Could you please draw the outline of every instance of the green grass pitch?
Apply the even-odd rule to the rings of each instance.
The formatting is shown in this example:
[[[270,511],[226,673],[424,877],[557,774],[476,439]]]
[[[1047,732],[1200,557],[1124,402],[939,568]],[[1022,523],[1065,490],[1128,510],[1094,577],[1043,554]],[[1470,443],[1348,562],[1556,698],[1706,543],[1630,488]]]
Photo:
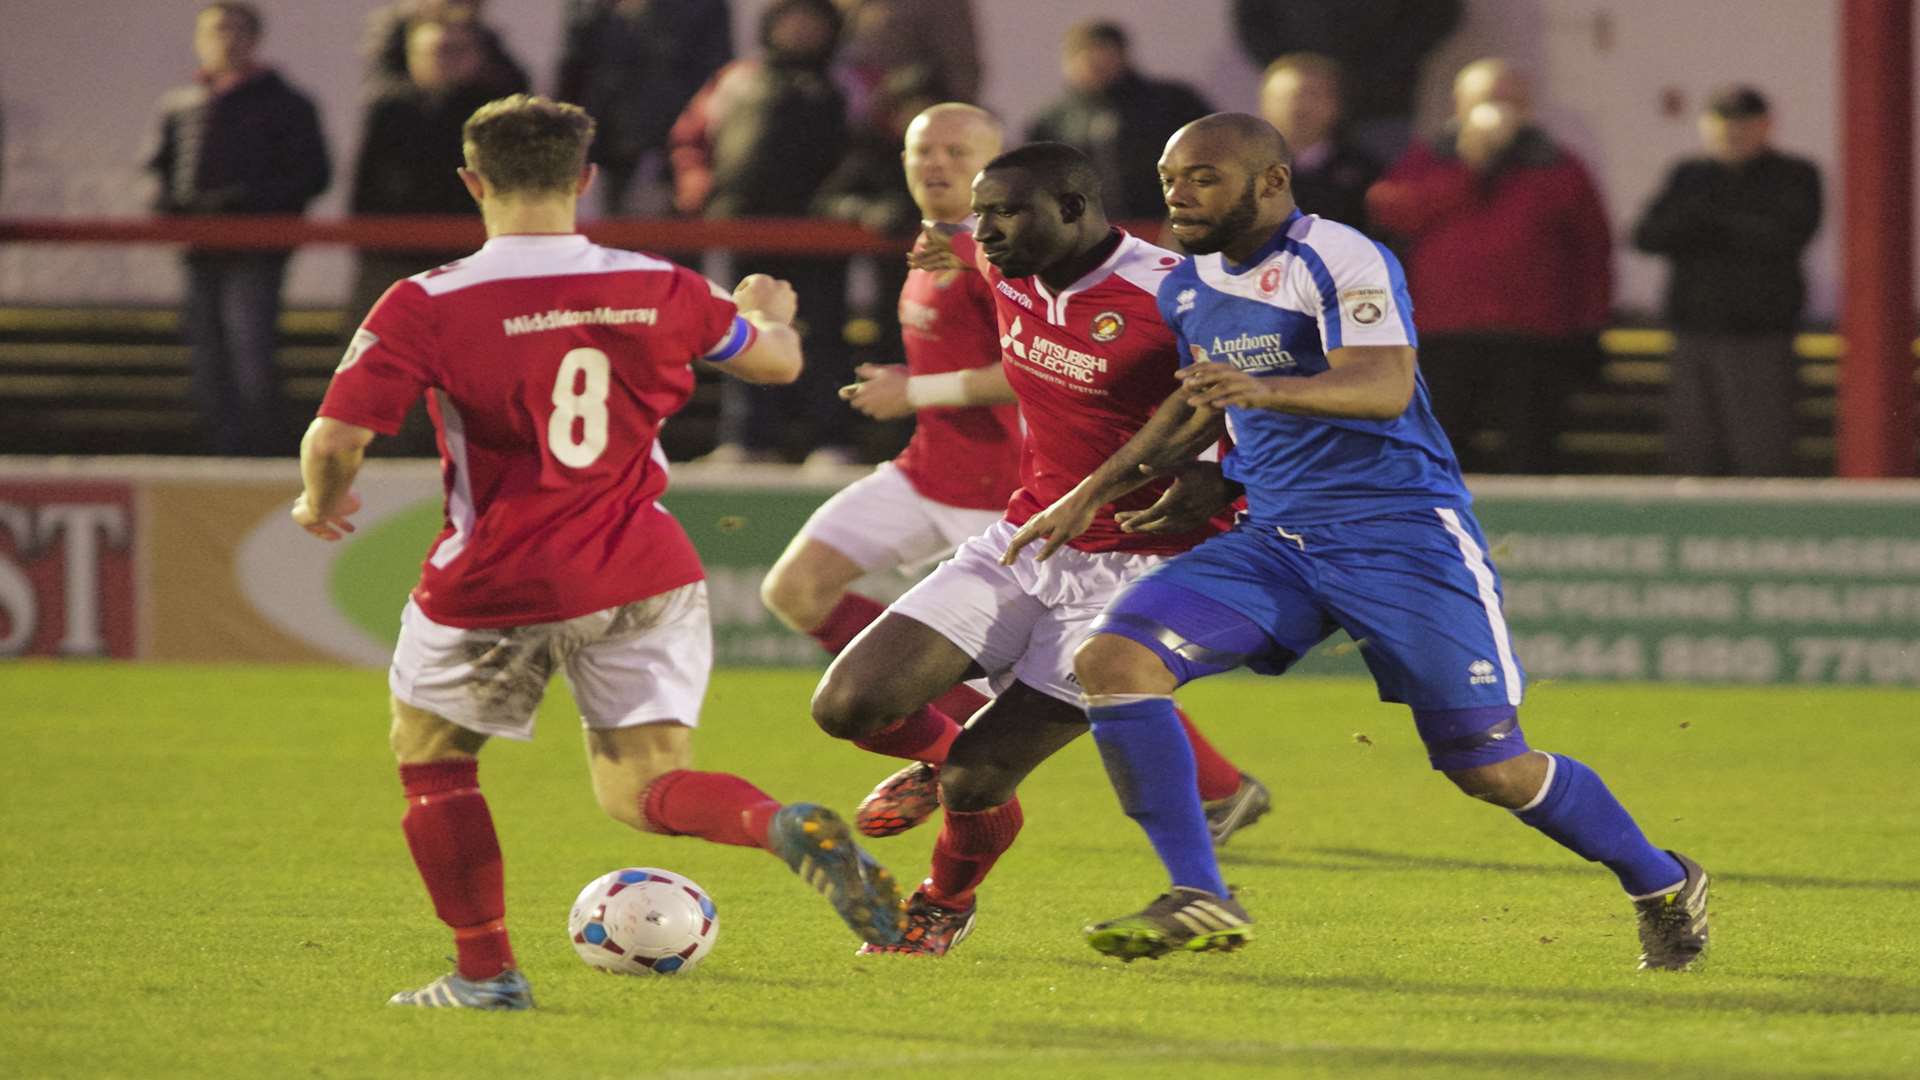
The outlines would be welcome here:
[[[826,905],[767,854],[631,833],[598,815],[564,688],[555,686],[536,742],[489,746],[481,773],[506,853],[510,928],[541,1007],[528,1015],[389,1010],[385,996],[441,974],[451,946],[418,885],[397,826],[402,804],[384,741],[384,680],[377,672],[10,663],[0,667],[0,1076],[774,1077],[983,1076],[1641,1077],[1920,1076],[1920,709],[1912,692],[1541,685],[1525,713],[1530,742],[1588,759],[1659,841],[1696,855],[1714,874],[1714,945],[1704,970],[1679,976],[1636,973],[1633,920],[1610,875],[1458,793],[1427,769],[1409,720],[1358,682],[1214,680],[1182,698],[1225,751],[1273,785],[1276,813],[1227,848],[1225,866],[1260,925],[1248,950],[1120,965],[1084,947],[1080,926],[1145,904],[1164,883],[1143,837],[1119,812],[1087,740],[1042,768],[1023,791],[1028,828],[983,891],[977,934],[944,960],[862,957]],[[699,767],[742,772],[779,797],[851,807],[892,765],[821,737],[804,716],[810,672],[718,674],[698,741]],[[689,874],[715,895],[723,925],[714,954],[687,978],[617,978],[586,969],[563,938],[565,913],[577,888],[606,869],[651,863]],[[906,881],[924,874],[930,829],[872,845]]]

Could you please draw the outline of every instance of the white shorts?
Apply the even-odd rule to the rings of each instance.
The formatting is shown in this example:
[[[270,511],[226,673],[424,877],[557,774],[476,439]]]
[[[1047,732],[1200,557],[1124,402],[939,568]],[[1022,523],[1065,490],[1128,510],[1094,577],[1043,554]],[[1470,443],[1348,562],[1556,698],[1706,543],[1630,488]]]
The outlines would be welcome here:
[[[390,671],[390,688],[396,699],[481,734],[524,740],[532,738],[536,711],[556,668],[564,669],[587,728],[612,729],[667,721],[695,727],[712,667],[712,641],[706,582],[701,581],[643,600],[562,621],[499,629],[464,629],[434,623],[410,599],[402,614],[402,628]]]
[[[999,559],[1017,528],[1003,519],[961,545],[955,554],[889,608],[935,629],[973,658],[985,672],[996,695],[1016,680],[1059,700],[1079,707],[1082,695],[1072,672],[1072,657],[1091,625],[1123,587],[1163,560],[1164,556],[1116,552],[1088,553],[1064,546],[1043,564],[1032,557],[1038,545],[1028,547],[1013,566],[1001,566]]]
[[[1001,518],[1002,511],[953,507],[922,496],[900,470],[890,462],[879,465],[873,473],[839,491],[815,511],[801,530],[801,535],[820,541],[849,557],[864,573],[885,569],[914,569],[946,555],[967,538],[977,535]]]

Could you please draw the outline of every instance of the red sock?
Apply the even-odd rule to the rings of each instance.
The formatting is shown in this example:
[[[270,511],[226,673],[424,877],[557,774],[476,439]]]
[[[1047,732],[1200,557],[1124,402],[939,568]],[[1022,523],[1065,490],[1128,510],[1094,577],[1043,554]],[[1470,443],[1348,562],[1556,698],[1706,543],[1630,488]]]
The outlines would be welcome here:
[[[941,831],[933,848],[931,872],[923,887],[929,899],[940,906],[962,911],[972,904],[975,890],[1003,853],[1011,847],[1023,823],[1022,811],[1017,797],[999,806],[976,812],[946,811]]]
[[[691,835],[716,843],[765,849],[770,820],[781,804],[749,782],[732,774],[675,769],[656,778],[642,796],[642,810],[647,820],[658,830],[669,835]]]
[[[964,683],[960,683],[932,702],[932,707],[962,726],[991,699]]]
[[[855,745],[874,753],[935,764],[943,763],[951,745],[961,729],[949,716],[932,706],[926,706],[893,725],[862,739],[854,740]]]
[[[477,759],[457,758],[430,763],[399,766],[408,806],[402,824],[412,856],[441,920],[454,930],[460,975],[469,979],[486,980],[515,965],[504,923],[503,864],[489,809],[477,785]]]
[[[1210,744],[1198,730],[1184,711],[1176,710],[1194,754],[1197,770],[1197,785],[1201,798],[1207,802],[1228,797],[1238,789],[1240,782],[1240,771]]]
[[[885,611],[884,605],[857,593],[847,592],[843,596],[823,621],[808,632],[828,653],[838,655],[856,635]]]

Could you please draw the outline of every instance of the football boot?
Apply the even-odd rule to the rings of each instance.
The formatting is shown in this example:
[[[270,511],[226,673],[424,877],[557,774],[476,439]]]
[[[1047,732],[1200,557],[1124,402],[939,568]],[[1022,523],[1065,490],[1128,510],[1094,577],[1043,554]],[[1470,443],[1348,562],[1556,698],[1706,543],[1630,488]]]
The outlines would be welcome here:
[[[1686,873],[1679,890],[1635,902],[1642,951],[1638,966],[1640,970],[1687,970],[1698,962],[1707,949],[1709,938],[1708,900],[1709,875],[1701,866],[1684,855],[1669,851]]]
[[[1089,944],[1097,951],[1127,961],[1139,958],[1156,958],[1171,952],[1235,951],[1253,939],[1252,919],[1231,895],[1223,898],[1202,890],[1176,886],[1139,913],[1085,927],[1084,933]]]
[[[933,903],[923,891],[915,891],[907,909],[907,929],[902,940],[894,945],[862,945],[858,951],[860,955],[887,954],[942,956],[970,934],[974,926],[976,905],[970,903],[964,911],[958,911]]]
[[[491,978],[484,980],[470,980],[455,972],[444,975],[420,989],[396,993],[389,999],[389,1005],[429,1008],[458,1008],[505,1011],[527,1010],[535,1007],[529,983],[517,969],[508,969]]]
[[[914,761],[888,777],[863,799],[856,809],[855,826],[861,834],[871,837],[887,837],[906,831],[922,823],[940,807],[937,765]]]
[[[773,816],[769,828],[769,848],[810,886],[827,898],[843,921],[866,943],[880,945],[898,944],[907,928],[907,917],[892,874],[856,845],[847,824],[832,811],[816,804],[799,803],[784,806]]]

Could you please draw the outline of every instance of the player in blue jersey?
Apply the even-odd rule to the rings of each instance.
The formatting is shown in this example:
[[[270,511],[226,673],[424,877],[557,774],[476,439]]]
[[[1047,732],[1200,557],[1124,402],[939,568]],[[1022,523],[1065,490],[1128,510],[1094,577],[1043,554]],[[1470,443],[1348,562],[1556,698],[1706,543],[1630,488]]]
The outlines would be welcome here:
[[[1251,938],[1251,921],[1220,878],[1170,694],[1186,681],[1244,666],[1277,675],[1338,628],[1358,641],[1383,700],[1408,704],[1433,766],[1468,794],[1513,811],[1520,820],[1616,874],[1638,909],[1643,968],[1685,969],[1707,946],[1707,875],[1696,862],[1652,845],[1592,769],[1572,758],[1530,749],[1517,722],[1524,681],[1502,614],[1500,587],[1451,447],[1434,419],[1416,363],[1412,307],[1400,266],[1387,250],[1351,228],[1299,212],[1292,201],[1288,149],[1273,127],[1247,114],[1214,114],[1176,132],[1159,163],[1171,227],[1194,258],[1172,271],[1158,290],[1158,305],[1191,362],[1181,372],[1183,386],[1113,458],[1012,537],[1006,559],[1036,540],[1042,560],[1085,527],[1095,511],[1162,470],[1184,466],[1225,427],[1235,443],[1221,467],[1221,503],[1244,492],[1248,507],[1235,528],[1157,567],[1115,598],[1075,657],[1094,735],[1124,808],[1146,831],[1172,878],[1173,889],[1137,914],[1087,928],[1094,948],[1124,958],[1237,947]],[[1129,528],[1179,527],[1147,510],[1123,523]]]

